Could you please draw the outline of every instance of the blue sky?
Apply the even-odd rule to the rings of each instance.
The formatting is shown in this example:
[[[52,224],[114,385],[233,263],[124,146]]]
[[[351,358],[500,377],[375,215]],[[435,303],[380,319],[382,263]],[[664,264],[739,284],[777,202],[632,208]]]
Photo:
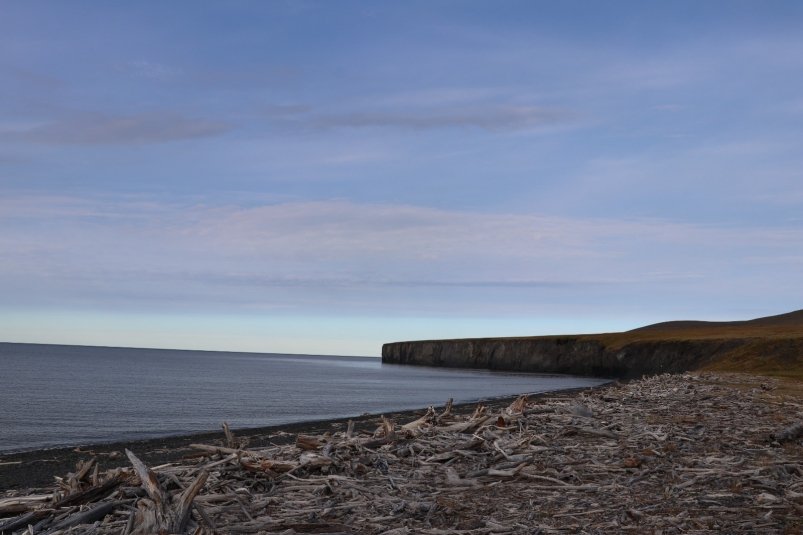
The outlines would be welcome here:
[[[740,319],[800,309],[803,275],[803,5],[799,2],[78,2],[18,2],[0,3],[0,340],[13,341],[338,354],[378,355],[382,342],[418,338],[520,335],[621,330],[666,319]]]

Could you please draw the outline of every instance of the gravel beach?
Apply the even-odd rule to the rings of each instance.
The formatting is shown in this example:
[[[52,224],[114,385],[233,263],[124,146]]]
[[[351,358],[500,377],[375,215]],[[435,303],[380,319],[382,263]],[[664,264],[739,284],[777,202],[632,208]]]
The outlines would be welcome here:
[[[100,470],[91,463],[67,467],[75,457],[48,464],[37,462],[35,453],[19,459],[22,465],[44,464],[36,480],[48,472],[63,477],[54,486],[8,489],[0,499],[0,532],[20,533],[28,521],[47,533],[141,534],[148,533],[294,533],[396,535],[530,534],[534,533],[797,534],[803,532],[803,384],[797,381],[740,374],[692,374],[656,376],[595,389],[497,401],[476,409],[471,406],[363,417],[352,430],[341,420],[241,433],[227,439],[221,434],[93,448]],[[21,487],[34,482],[33,476],[16,481]],[[133,450],[108,459],[123,446]],[[93,456],[83,450],[73,455]]]
[[[223,436],[222,430],[200,433],[132,441],[126,441],[0,454],[0,492],[7,490],[43,487],[52,484],[55,476],[65,474],[75,469],[77,463],[97,457],[105,470],[130,465],[123,452],[126,448],[135,451],[143,461],[153,466],[176,461],[193,452],[188,446],[193,443],[221,443]],[[255,428],[234,430],[237,435],[249,441],[249,447],[258,447],[273,444],[284,444],[294,440],[297,434],[315,435],[344,429],[348,421],[353,420],[360,429],[375,429],[379,422],[380,414],[368,414],[357,417],[310,421]],[[418,410],[396,411],[385,415],[400,422],[419,417],[423,412],[424,408]],[[483,401],[485,405],[494,408],[507,406],[517,396],[505,396]],[[566,395],[591,389],[581,388],[530,395],[531,399],[559,395]],[[472,410],[477,402],[454,405],[456,409]]]

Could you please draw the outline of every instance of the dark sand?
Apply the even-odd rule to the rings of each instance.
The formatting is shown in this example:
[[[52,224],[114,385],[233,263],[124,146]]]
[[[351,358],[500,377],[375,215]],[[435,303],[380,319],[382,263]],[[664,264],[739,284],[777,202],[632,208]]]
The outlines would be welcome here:
[[[20,452],[16,453],[0,454],[0,492],[12,489],[27,489],[49,487],[54,483],[54,476],[63,476],[75,470],[77,463],[97,456],[100,470],[131,465],[124,453],[125,448],[131,450],[150,467],[179,460],[198,454],[188,446],[194,443],[223,445],[223,429],[204,433],[149,439]],[[349,420],[353,420],[357,431],[373,432],[379,424],[380,414],[366,415],[357,417],[303,422],[256,428],[233,430],[237,438],[248,437],[250,448],[294,442],[298,434],[316,435],[345,429]],[[406,423],[423,415],[427,409],[423,409],[384,413],[386,417],[399,423]],[[596,387],[568,389],[530,395],[530,399],[573,395],[578,392],[593,390],[606,387],[610,382]],[[509,396],[480,401],[491,409],[508,406],[518,396]],[[455,405],[455,410],[473,408],[478,402]]]

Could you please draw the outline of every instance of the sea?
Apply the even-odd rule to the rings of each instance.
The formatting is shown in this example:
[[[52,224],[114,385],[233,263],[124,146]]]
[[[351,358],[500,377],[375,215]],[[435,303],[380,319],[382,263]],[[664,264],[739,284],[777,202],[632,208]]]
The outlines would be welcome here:
[[[526,393],[534,393],[599,385],[606,379],[382,364],[380,358],[121,348],[0,343],[0,453],[169,436],[216,430],[225,420],[234,429],[345,417],[442,405],[451,397],[458,403]]]

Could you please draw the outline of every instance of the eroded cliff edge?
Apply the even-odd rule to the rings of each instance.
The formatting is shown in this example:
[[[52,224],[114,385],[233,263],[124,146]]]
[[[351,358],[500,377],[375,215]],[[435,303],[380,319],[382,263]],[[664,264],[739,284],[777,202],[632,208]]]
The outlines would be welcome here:
[[[622,333],[587,335],[411,341],[388,343],[382,347],[382,359],[384,363],[545,373],[556,373],[617,378],[631,378],[660,373],[676,373],[701,369],[741,371],[803,378],[803,310],[782,315],[737,322],[673,322],[658,324]]]
[[[718,355],[733,350],[740,344],[736,340],[700,341],[645,342],[630,344],[622,348],[612,349],[600,341],[569,337],[557,337],[542,339],[479,339],[403,342],[384,344],[382,352],[382,361],[386,363],[467,368],[478,368],[509,371],[552,373],[619,378],[630,378],[665,372],[676,373],[698,368],[715,360]]]

